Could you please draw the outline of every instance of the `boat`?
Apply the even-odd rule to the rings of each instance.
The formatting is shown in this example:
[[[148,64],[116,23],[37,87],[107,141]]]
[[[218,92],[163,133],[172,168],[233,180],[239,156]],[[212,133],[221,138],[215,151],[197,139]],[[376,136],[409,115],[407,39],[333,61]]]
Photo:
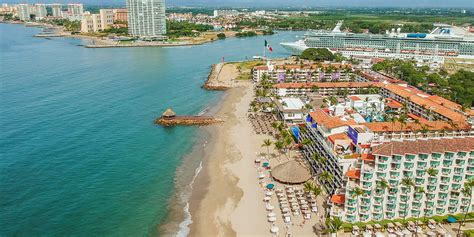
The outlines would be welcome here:
[[[460,27],[444,24],[434,24],[435,29],[428,33],[402,33],[400,28],[385,32],[385,34],[377,34],[363,33],[359,34],[340,31],[343,21],[339,21],[332,31],[317,30],[309,31],[304,35],[304,38],[294,42],[286,42],[280,43],[283,48],[295,55],[300,55],[305,49],[312,48],[326,48],[334,53],[340,53],[346,57],[371,57],[390,58],[413,59],[444,61],[444,57],[452,57],[468,59],[474,59],[474,34]]]

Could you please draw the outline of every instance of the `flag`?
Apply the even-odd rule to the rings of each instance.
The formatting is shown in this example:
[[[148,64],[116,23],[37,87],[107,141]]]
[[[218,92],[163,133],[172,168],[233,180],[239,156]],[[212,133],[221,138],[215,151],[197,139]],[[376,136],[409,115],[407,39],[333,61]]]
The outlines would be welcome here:
[[[269,43],[268,45],[268,43],[265,39],[265,46],[271,53],[273,51],[272,47],[271,47]]]

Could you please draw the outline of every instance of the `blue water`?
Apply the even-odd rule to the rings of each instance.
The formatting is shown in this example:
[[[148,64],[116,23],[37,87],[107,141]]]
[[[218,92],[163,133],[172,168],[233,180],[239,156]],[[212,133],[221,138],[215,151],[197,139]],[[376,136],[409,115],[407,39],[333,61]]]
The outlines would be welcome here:
[[[76,45],[85,43],[77,39],[56,38],[49,40],[31,37],[40,29],[13,25],[0,24],[0,236],[152,236],[157,234],[157,226],[164,221],[168,212],[168,202],[174,191],[174,175],[183,158],[196,142],[198,129],[190,127],[162,128],[152,123],[168,106],[181,114],[195,114],[219,100],[221,92],[204,91],[200,88],[207,76],[211,64],[220,61],[224,56],[226,60],[240,60],[262,52],[263,37],[240,39],[228,39],[195,47],[157,48],[130,48],[88,49]],[[293,39],[302,32],[282,32],[277,35],[266,37],[276,51],[271,56],[280,57],[288,55],[277,43]]]

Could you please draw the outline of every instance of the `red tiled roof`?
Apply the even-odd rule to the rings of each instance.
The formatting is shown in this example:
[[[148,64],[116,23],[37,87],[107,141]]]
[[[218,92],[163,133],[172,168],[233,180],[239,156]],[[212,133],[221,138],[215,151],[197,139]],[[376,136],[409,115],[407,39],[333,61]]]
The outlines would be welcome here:
[[[360,179],[360,175],[361,173],[360,169],[352,169],[354,170],[350,170],[346,172],[346,176],[350,178],[356,179]]]
[[[465,122],[461,123],[461,122],[457,123],[457,128],[452,126],[446,122],[440,121],[436,121],[420,120],[420,124],[413,122],[409,122],[403,125],[398,121],[393,123],[391,122],[379,122],[363,123],[368,129],[374,132],[398,132],[402,131],[404,132],[411,131],[413,132],[423,130],[424,126],[428,131],[455,130],[470,130],[470,126]]]
[[[361,157],[364,161],[374,162],[375,160],[375,156],[372,154],[362,154]]]
[[[388,143],[383,144],[374,148],[372,152],[375,155],[390,156],[394,154],[402,155],[409,154],[418,154],[423,153],[427,154],[435,152],[437,153],[465,151],[466,152],[474,151],[474,137],[466,137],[464,138],[454,138],[432,139],[427,140],[405,141],[399,142],[395,141]]]
[[[347,135],[346,133],[339,133],[335,134],[328,136],[328,139],[332,142],[334,143],[335,140],[351,140]]]
[[[402,104],[395,100],[390,98],[385,99],[387,100],[387,101],[386,105],[391,108],[402,108]]]
[[[332,194],[331,200],[330,198],[331,202],[338,204],[344,204],[345,202],[345,195],[341,194],[334,194],[333,196]]]
[[[303,83],[279,83],[272,86],[275,88],[311,88],[314,86],[316,86],[320,88],[367,88],[372,86],[374,87],[378,85],[376,83],[368,82],[313,82],[307,83],[301,82]]]
[[[268,66],[256,66],[255,65],[254,70],[268,70]]]
[[[466,117],[459,113],[453,111],[448,107],[439,104],[429,99],[429,95],[415,88],[402,86],[395,84],[388,84],[381,86],[384,88],[420,106],[433,111],[444,116],[449,119],[455,121],[466,121]]]
[[[321,109],[319,109],[317,110],[309,113],[313,120],[319,125],[323,125],[329,129],[330,129],[343,126],[346,125],[344,122],[337,117],[330,116],[328,113]]]
[[[361,100],[360,97],[356,96],[349,96],[349,98],[353,101],[360,101]]]

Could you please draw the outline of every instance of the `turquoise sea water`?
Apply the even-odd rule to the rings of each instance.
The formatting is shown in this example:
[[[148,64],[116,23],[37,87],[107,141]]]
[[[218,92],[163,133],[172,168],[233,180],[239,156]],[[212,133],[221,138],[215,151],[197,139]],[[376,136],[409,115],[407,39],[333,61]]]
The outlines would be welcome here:
[[[0,236],[152,236],[157,234],[157,226],[166,218],[168,202],[174,191],[174,175],[185,154],[189,153],[196,140],[197,128],[188,127],[164,128],[154,125],[152,121],[170,106],[179,114],[196,114],[220,99],[221,92],[204,91],[200,87],[206,78],[212,63],[217,63],[223,56],[227,60],[240,60],[262,52],[263,37],[240,39],[230,39],[194,47],[87,49],[76,45],[85,44],[82,40],[58,38],[49,40],[31,37],[41,29],[12,25],[0,24]],[[271,56],[280,57],[288,55],[277,43],[293,39],[302,32],[282,32],[277,35],[266,37],[276,51]]]

